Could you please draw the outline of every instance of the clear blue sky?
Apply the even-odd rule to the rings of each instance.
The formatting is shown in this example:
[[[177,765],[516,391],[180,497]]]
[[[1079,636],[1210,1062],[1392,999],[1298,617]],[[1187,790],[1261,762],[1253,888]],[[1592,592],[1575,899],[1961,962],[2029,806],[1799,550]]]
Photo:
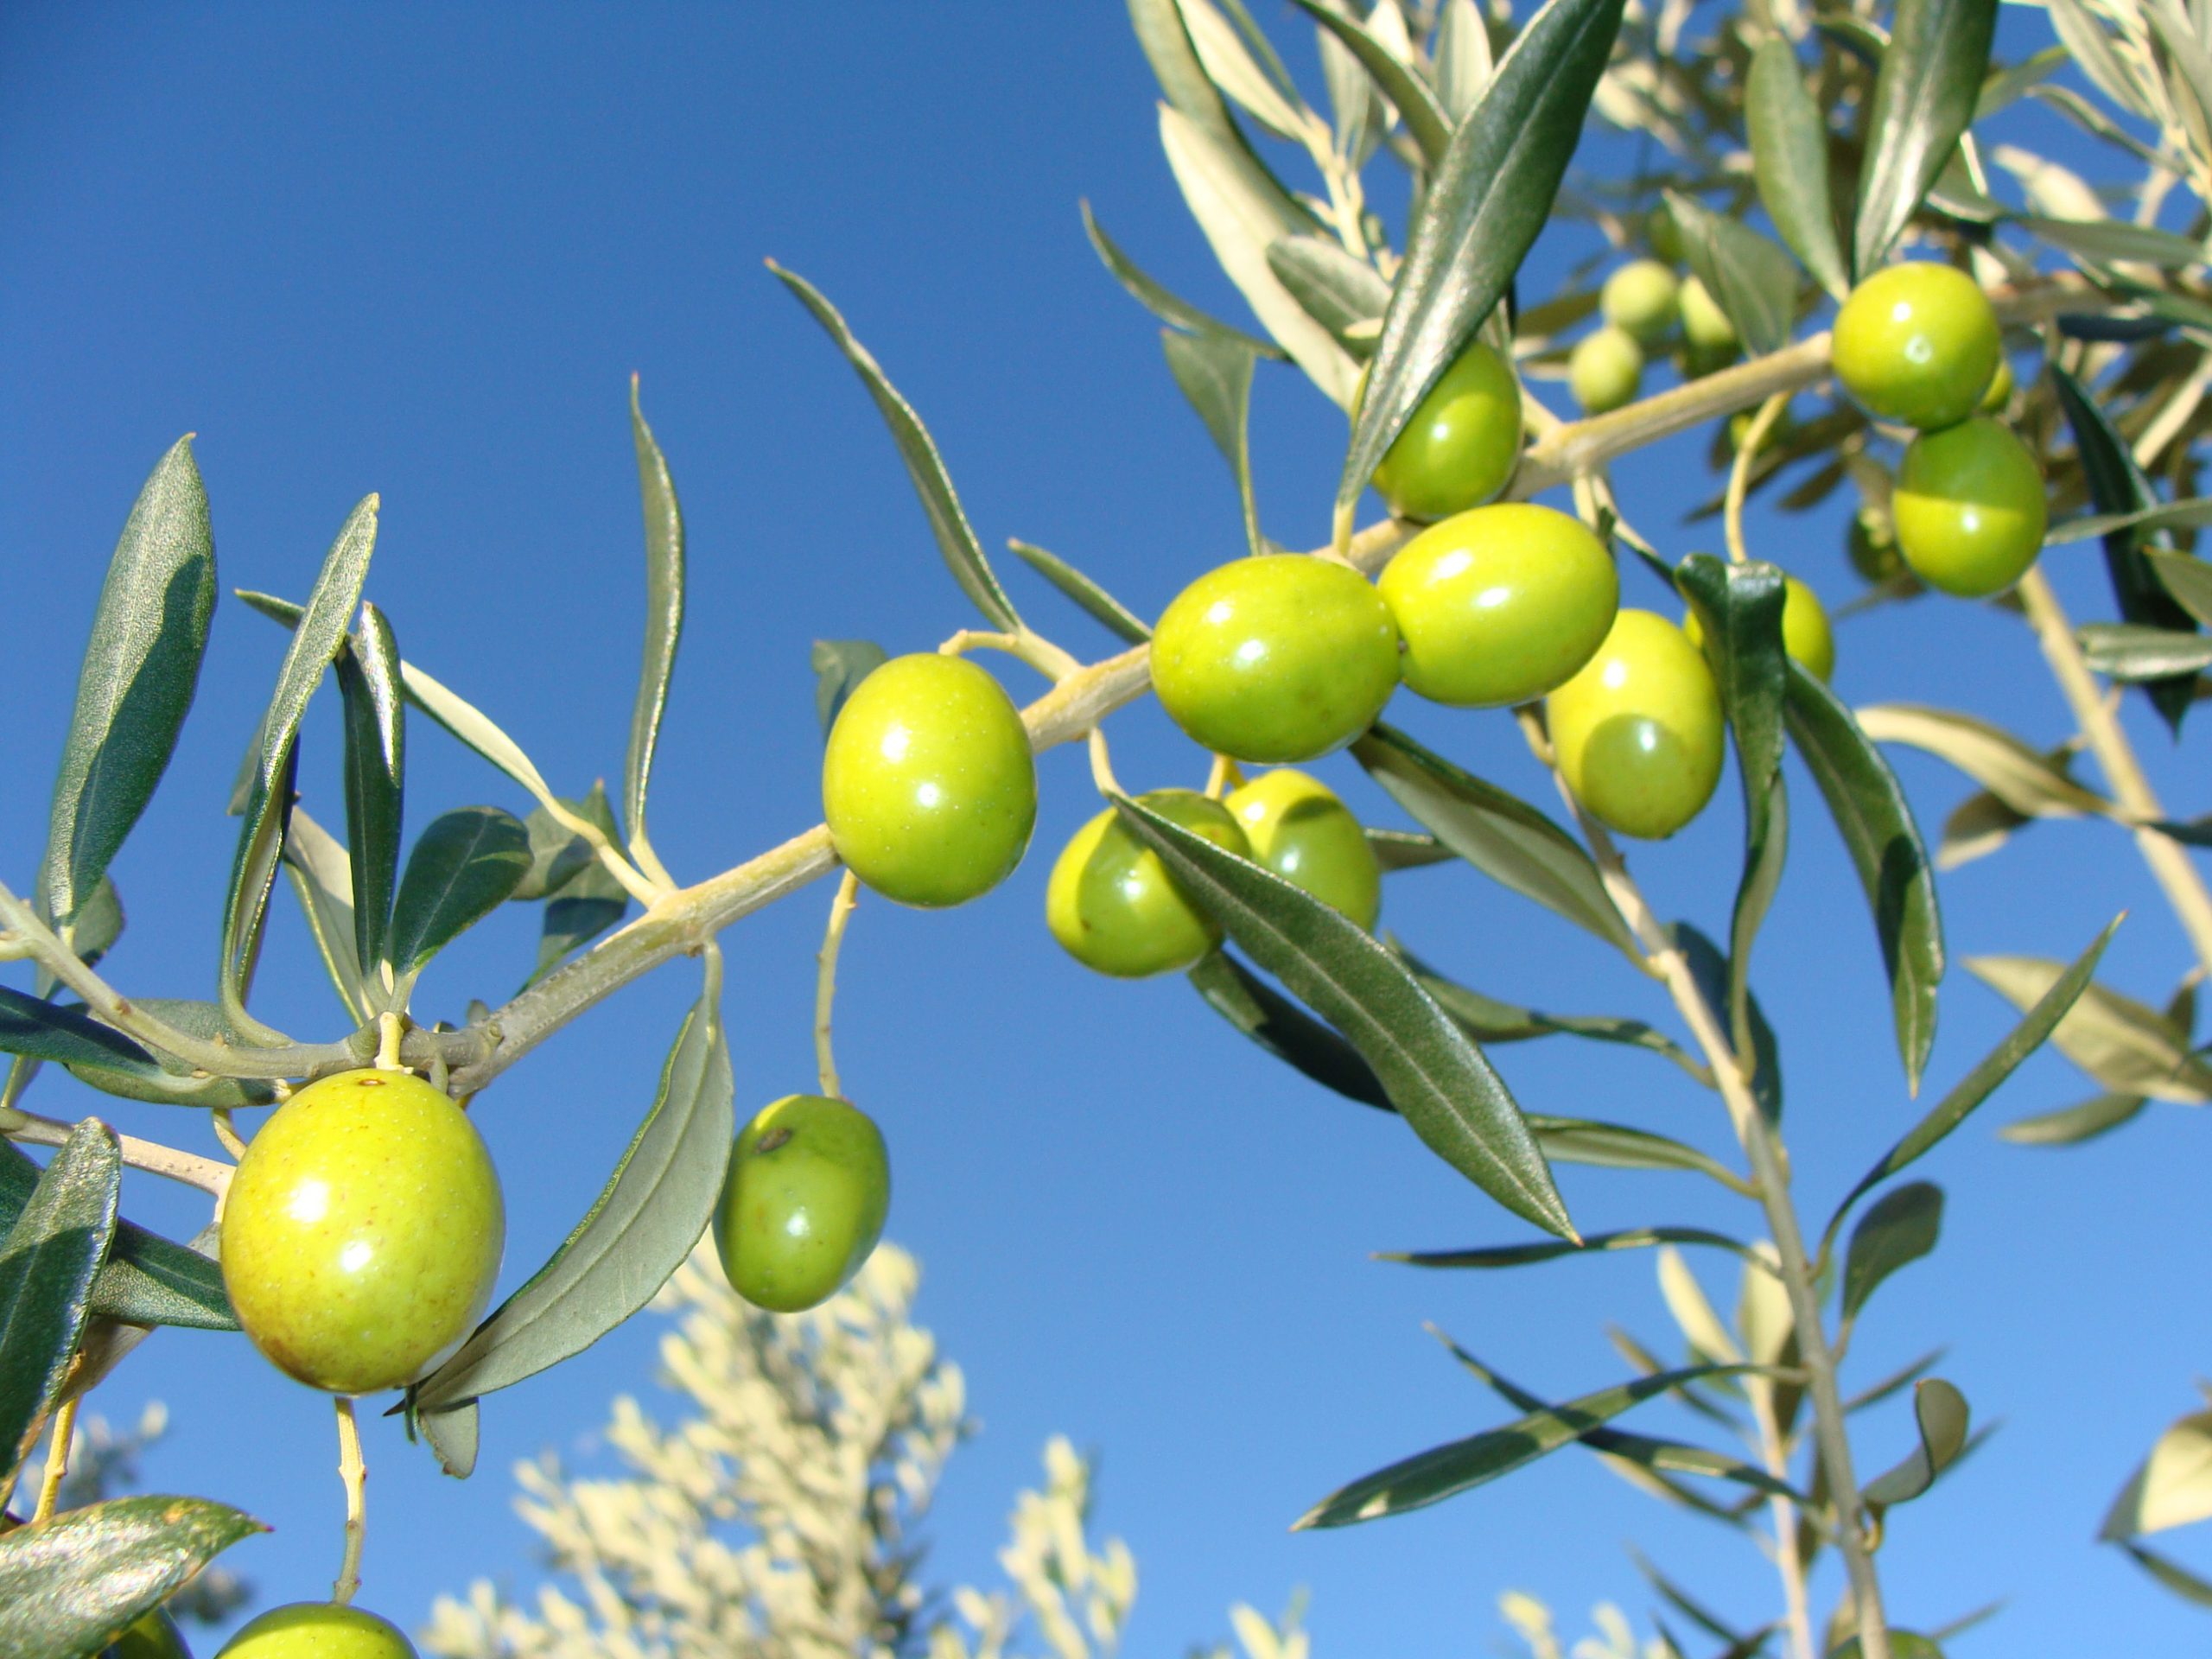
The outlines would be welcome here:
[[[107,552],[137,489],[165,447],[191,430],[211,495],[223,583],[298,594],[352,505],[381,491],[384,532],[369,586],[410,656],[491,711],[570,791],[620,772],[642,616],[638,510],[624,397],[633,370],[690,527],[689,627],[652,816],[669,863],[696,880],[813,823],[818,811],[809,641],[819,635],[922,649],[972,620],[938,560],[872,406],[826,340],[761,267],[771,255],[817,282],[935,429],[985,544],[1041,542],[1090,568],[1141,611],[1239,546],[1233,492],[1161,362],[1154,324],[1105,276],[1076,212],[1088,195],[1106,225],[1158,276],[1242,318],[1177,197],[1154,134],[1153,86],[1118,6],[99,8],[20,3],[0,10],[0,570],[7,590],[0,866],[20,891],[43,843],[46,791]],[[1035,850],[1002,890],[966,911],[927,916],[864,903],[849,944],[840,1057],[894,1150],[893,1235],[922,1258],[922,1317],[967,1370],[981,1436],[956,1460],[933,1526],[932,1579],[993,1573],[1003,1514],[1056,1430],[1103,1454],[1098,1522],[1140,1559],[1142,1586],[1129,1651],[1223,1635],[1233,1598],[1274,1607],[1309,1586],[1319,1652],[1340,1656],[1484,1651],[1497,1597],[1522,1586],[1579,1611],[1602,1597],[1645,1603],[1626,1540],[1745,1624],[1774,1606],[1772,1579],[1746,1549],[1564,1454],[1502,1484],[1406,1520],[1332,1535],[1288,1535],[1287,1523],[1351,1476],[1503,1419],[1421,1331],[1430,1319],[1529,1385],[1565,1396],[1621,1374],[1601,1332],[1610,1321],[1672,1352],[1647,1255],[1561,1264],[1512,1275],[1420,1275],[1368,1252],[1508,1241],[1524,1230],[1423,1152],[1398,1123],[1338,1101],[1263,1059],[1179,982],[1112,984],[1063,957],[1039,925],[1045,872],[1060,841],[1096,806],[1079,753],[1044,763]],[[2072,1153],[2031,1153],[1993,1138],[1997,1122],[2092,1092],[2062,1060],[2036,1063],[1924,1169],[1950,1198],[1943,1248],[1882,1294],[1851,1357],[1863,1382],[1941,1343],[1945,1371],[2001,1433],[1930,1499],[1895,1516],[1883,1554],[1902,1619],[1932,1625],[1997,1597],[2012,1599],[1961,1652],[2174,1651],[2202,1626],[2090,1534],[2129,1468],[2192,1400],[2212,1324],[2198,1287],[2212,1214],[2202,1202],[2202,1124],[2171,1106]],[[1789,1124],[1805,1208],[1816,1217],[1913,1118],[1888,1036],[1872,931],[1808,779],[1758,984],[1785,1040]],[[163,1332],[100,1395],[111,1418],[165,1400],[175,1424],[145,1471],[154,1487],[218,1496],[272,1522],[232,1556],[269,1602],[324,1592],[340,1518],[327,1411],[236,1339]],[[480,1573],[526,1584],[531,1535],[511,1515],[512,1461],[552,1446],[586,1454],[614,1392],[658,1408],[650,1319],[487,1405],[480,1472],[465,1485],[378,1422],[365,1603],[410,1625]],[[131,917],[114,977],[139,995],[210,995],[231,783],[283,643],[226,598],[172,777],[115,870]],[[588,1016],[480,1101],[512,1205],[505,1287],[535,1268],[588,1203],[649,1096],[662,1053],[694,988],[679,966]],[[2160,1002],[2188,964],[2124,837],[2107,826],[2049,824],[1945,879],[1954,957],[1997,951],[2070,957],[2116,909],[2138,907],[2108,959],[2113,983]],[[1395,878],[1385,921],[1487,992],[1568,1010],[1665,1020],[1657,991],[1589,939],[1471,875],[1428,870]],[[2000,716],[2040,745],[2066,717],[2013,620],[1989,607],[1925,602],[1846,626],[1837,688],[1849,701],[1913,699]],[[826,887],[747,921],[724,939],[742,1109],[809,1084],[811,957]],[[1647,1057],[1560,1043],[1497,1055],[1530,1110],[1618,1118],[1716,1147],[1726,1131],[1713,1100]],[[1263,370],[1254,412],[1267,529],[1294,546],[1325,535],[1342,421],[1292,370]],[[1680,840],[1636,864],[1662,906],[1719,931],[1737,870],[1735,789]],[[1586,1230],[1646,1222],[1755,1226],[1692,1178],[1563,1173]],[[471,938],[426,981],[418,1013],[453,1018],[525,973],[533,942],[520,911]],[[1711,543],[1675,526],[1705,488],[1700,435],[1619,468],[1630,509],[1672,554]],[[288,899],[263,974],[258,1011],[301,1036],[340,1028]],[[1782,558],[1835,601],[1852,591],[1836,512],[1753,516],[1754,550]],[[1509,721],[1396,710],[1411,728],[1500,783],[1540,788]],[[410,806],[527,804],[503,780],[418,722]],[[2009,1022],[2009,1012],[1962,971],[1948,981],[1931,1083],[1957,1077]],[[1198,783],[1202,761],[1148,705],[1114,723],[1122,776],[1141,785]],[[49,1072],[29,1103],[207,1144],[182,1114],[101,1100]],[[2199,806],[2203,732],[2179,753],[2130,715],[2178,810]],[[1109,642],[1017,568],[1003,572],[1033,621],[1097,655]],[[335,821],[334,698],[309,723],[302,787]],[[188,1231],[189,1196],[133,1178],[127,1208],[147,1223]],[[1932,826],[1967,786],[1933,763],[1899,768]],[[2078,614],[2107,614],[2091,550],[2053,557]],[[1570,229],[1547,237],[1523,280],[1539,295],[1587,245]],[[1904,1453],[1901,1411],[1864,1419],[1862,1459],[1877,1469]],[[1342,760],[1322,769],[1364,813],[1395,822],[1388,802]],[[1258,8],[1312,79],[1311,40],[1285,5]],[[2005,33],[2012,54],[2044,43],[2039,18]]]

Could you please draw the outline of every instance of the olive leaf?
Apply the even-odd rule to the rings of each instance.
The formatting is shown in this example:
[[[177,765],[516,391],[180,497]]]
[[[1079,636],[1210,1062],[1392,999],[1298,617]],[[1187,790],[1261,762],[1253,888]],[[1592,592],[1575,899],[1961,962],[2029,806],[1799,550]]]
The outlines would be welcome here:
[[[1406,64],[1366,28],[1323,0],[1294,0],[1321,27],[1342,44],[1374,83],[1376,89],[1397,109],[1424,162],[1433,169],[1441,162],[1449,143],[1453,123],[1433,92]]]
[[[1882,264],[1970,125],[1987,70],[1998,12],[1998,0],[1898,0],[1867,115],[1854,232],[1854,270],[1862,280]]]
[[[2166,1014],[2093,982],[2084,985],[2050,1032],[2050,1039],[2062,1052],[2109,1091],[2191,1104],[2212,1102],[2212,1064],[2192,1050],[2188,1033]],[[1990,956],[1967,958],[1967,969],[2018,1008],[2036,1003],[2068,976],[2058,963],[2034,957]]]
[[[194,1497],[155,1495],[117,1499],[67,1510],[39,1525],[23,1527],[0,1537],[0,1652],[45,1659],[91,1659],[232,1544],[266,1528],[251,1517],[225,1504]]]
[[[1914,1385],[1914,1413],[1920,1441],[1904,1461],[1862,1486],[1861,1499],[1875,1511],[1920,1497],[1969,1449],[1967,1403],[1956,1388],[1942,1379],[1930,1377]]]
[[[1860,730],[1875,743],[1904,743],[1942,759],[1966,774],[2013,811],[2026,817],[2063,817],[2113,813],[2111,804],[2075,781],[2056,762],[2003,728],[1974,715],[1923,705],[1898,703],[1866,706],[1854,712]]]
[[[1942,1190],[1932,1183],[1917,1180],[1896,1187],[1870,1206],[1855,1228],[1847,1253],[1841,1310],[1847,1323],[1854,1320],[1875,1289],[1888,1277],[1934,1249],[1940,1230],[1943,1204]]]
[[[1249,411],[1255,354],[1248,346],[1218,334],[1188,334],[1165,328],[1160,336],[1173,375],[1228,463],[1239,495],[1248,551],[1256,556],[1269,550],[1260,527],[1253,486],[1249,434]]]
[[[1370,1065],[1342,1035],[1274,990],[1224,950],[1210,952],[1186,976],[1208,1005],[1255,1044],[1313,1080],[1358,1103],[1395,1112],[1388,1092]]]
[[[630,390],[630,414],[640,487],[646,558],[646,613],[642,667],[633,710],[626,763],[623,814],[632,845],[643,860],[652,858],[646,828],[646,798],[683,626],[685,591],[685,547],[683,519],[667,461],[641,411],[639,376],[632,374]]]
[[[1087,200],[1080,206],[1086,232],[1102,261],[1124,288],[1161,322],[1193,334],[1217,335],[1240,342],[1261,357],[1281,361],[1287,355],[1279,346],[1222,322],[1173,294],[1139,268],[1099,226]]]
[[[1796,266],[1782,247],[1739,220],[1712,212],[1687,196],[1670,191],[1665,197],[1683,238],[1685,256],[1704,288],[1732,323],[1747,349],[1755,354],[1772,353],[1789,342],[1796,316],[1799,281]]]
[[[93,1283],[115,1230],[121,1166],[117,1141],[97,1118],[79,1122],[39,1178],[0,1243],[0,1489],[8,1486],[54,1403],[67,1376],[90,1309]]]
[[[404,708],[401,660],[391,627],[374,604],[363,603],[359,627],[334,662],[345,713],[344,776],[349,878],[346,899],[351,911],[356,982],[385,958],[386,939],[400,857],[404,762]]]
[[[1065,595],[1125,642],[1134,644],[1149,639],[1151,626],[1109,593],[1093,579],[1067,562],[1041,548],[1017,539],[1009,541],[1009,549]]]
[[[1821,109],[1806,88],[1796,52],[1788,39],[1777,34],[1760,42],[1753,54],[1745,90],[1745,121],[1759,198],[1783,240],[1826,290],[1840,300],[1850,283],[1836,235],[1830,195],[1827,133]]]
[[[438,951],[506,900],[531,868],[530,835],[520,822],[496,807],[477,806],[446,813],[425,829],[410,853],[394,905],[391,934],[391,959],[401,979],[410,982]]]
[[[810,664],[817,677],[816,694],[817,712],[823,734],[826,738],[842,707],[863,678],[888,660],[888,652],[873,641],[817,639],[810,649]]]

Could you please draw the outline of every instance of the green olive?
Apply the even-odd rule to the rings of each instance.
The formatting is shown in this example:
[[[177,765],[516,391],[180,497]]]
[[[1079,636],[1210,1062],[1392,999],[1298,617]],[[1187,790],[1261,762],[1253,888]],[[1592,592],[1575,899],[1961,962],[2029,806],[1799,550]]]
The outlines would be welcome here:
[[[2048,515],[2043,479],[2034,456],[2009,429],[1989,416],[1977,416],[1940,431],[1920,434],[1907,448],[1891,503],[1899,550],[1915,574],[1929,586],[1963,597],[1986,597],[2011,587],[2037,559],[2045,532]]]
[[[1460,353],[1421,401],[1375,471],[1373,483],[1395,515],[1421,520],[1439,519],[1488,500],[1505,484],[1518,458],[1522,436],[1521,390],[1510,367],[1495,349],[1478,340]]]
[[[1326,786],[1306,772],[1279,768],[1262,774],[1228,794],[1225,804],[1244,833],[1254,860],[1281,878],[1332,906],[1363,929],[1372,930],[1380,912],[1382,870],[1360,822]]]
[[[715,1224],[717,1250],[732,1287],[748,1302],[774,1313],[794,1313],[817,1306],[837,1292],[862,1266],[881,1236],[890,1199],[890,1171],[883,1137],[869,1116],[842,1099],[817,1095],[791,1095],[764,1107],[739,1134],[733,1148]]]
[[[1670,208],[1662,203],[1648,213],[1644,217],[1643,228],[1645,245],[1653,257],[1669,266],[1678,266],[1682,263],[1685,252],[1681,232]]]
[[[1547,717],[1555,759],[1569,787],[1592,816],[1621,833],[1652,840],[1670,836],[1690,822],[1711,798],[1721,772],[1725,739],[1724,716],[1713,674],[1701,652],[1675,626],[1647,610],[1622,609],[1600,649],[1580,671],[1547,699]]]
[[[2016,388],[2016,378],[2009,359],[2000,355],[1996,371],[1977,408],[1979,412],[1994,415],[2002,413],[2009,404]]]
[[[1683,282],[1680,292],[1679,303],[1684,339],[1693,351],[1711,353],[1732,354],[1741,345],[1733,322],[1712,296],[1700,278],[1693,274]]]
[[[1869,584],[1884,585],[1908,573],[1897,547],[1894,526],[1888,514],[1864,506],[1855,513],[1847,534],[1847,553],[1853,569]]]
[[[300,1381],[334,1393],[365,1394],[411,1382],[467,1332],[486,1304],[500,1262],[505,1224],[499,1184],[480,1137],[467,1116],[438,1089],[405,1071],[360,1070],[324,1078],[296,1092],[256,1134],[233,1175],[223,1211],[219,1258],[226,1289],[243,1329],[268,1359]]]
[[[157,1605],[137,1619],[101,1652],[101,1659],[191,1659],[190,1652],[175,1620],[165,1607]]]
[[[1831,678],[1836,655],[1831,626],[1824,607],[1815,590],[1793,575],[1785,575],[1785,589],[1782,626],[1785,654],[1825,683]],[[1706,645],[1702,625],[1694,607],[1686,612],[1682,629],[1691,642],[1702,650]]]
[[[1637,397],[1644,362],[1644,352],[1634,337],[1622,328],[1606,326],[1585,336],[1571,349],[1568,362],[1570,391],[1586,415],[1603,415],[1626,405]]]
[[[1600,312],[1605,323],[1623,329],[1647,346],[1665,337],[1676,323],[1680,301],[1680,286],[1674,270],[1653,258],[1634,260],[1614,271],[1605,281],[1600,294]]]
[[[1530,701],[1561,684],[1587,661],[1605,637],[1618,602],[1618,574],[1605,545],[1576,519],[1546,506],[1516,503],[1480,507],[1431,527],[1402,548],[1385,568],[1377,584],[1406,646],[1401,668],[1406,683],[1422,696],[1455,707],[1499,706]]]
[[[1049,929],[1061,945],[1084,965],[1115,977],[1140,977],[1189,968],[1220,943],[1220,927],[1183,894],[1158,856],[1110,807],[1087,822],[1071,838],[1056,862],[1047,886],[1046,915]],[[1251,848],[1236,817],[1224,804],[1194,791],[1170,788],[1140,796],[1142,804],[1173,823],[1238,855],[1249,856]]]
[[[1840,308],[1833,335],[1833,367],[1847,391],[1871,413],[1931,431],[1948,427],[1972,415],[1987,389],[2002,358],[1999,321],[1986,296],[1970,276],[1949,266],[1923,261],[1891,265],[1863,280]]]
[[[218,1659],[417,1659],[416,1649],[400,1629],[381,1618],[353,1606],[326,1603],[297,1603],[270,1609],[243,1625],[219,1653]]]
[[[1264,764],[1310,760],[1342,747],[1371,725],[1398,683],[1400,644],[1388,608],[1372,584],[1357,572],[1330,559],[1271,554],[1235,561],[1199,577],[1160,616],[1151,645],[1151,672],[1160,702],[1175,722],[1201,747],[1240,760]]]
[[[823,811],[838,857],[869,887],[899,902],[923,908],[963,904],[995,887],[1019,864],[1033,828],[1036,807],[1035,764],[1020,714],[997,680],[965,658],[918,652],[886,662],[861,681],[839,712],[827,742],[823,771]]]

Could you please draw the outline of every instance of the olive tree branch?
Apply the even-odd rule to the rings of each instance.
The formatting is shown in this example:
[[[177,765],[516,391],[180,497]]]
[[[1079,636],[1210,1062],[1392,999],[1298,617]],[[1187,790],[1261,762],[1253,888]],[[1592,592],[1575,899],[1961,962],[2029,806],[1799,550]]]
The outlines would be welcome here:
[[[226,1192],[235,1170],[231,1164],[125,1135],[116,1135],[121,1160],[127,1166],[199,1188],[219,1198]],[[17,1109],[5,1132],[8,1139],[30,1144],[58,1147],[65,1144],[75,1125]]]

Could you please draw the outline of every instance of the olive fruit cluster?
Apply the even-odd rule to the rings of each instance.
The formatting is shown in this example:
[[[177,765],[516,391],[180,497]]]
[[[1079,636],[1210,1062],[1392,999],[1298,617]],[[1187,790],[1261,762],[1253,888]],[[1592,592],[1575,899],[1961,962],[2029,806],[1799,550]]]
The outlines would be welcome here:
[[[890,1201],[890,1172],[883,1136],[871,1118],[845,1100],[821,1095],[791,1095],[764,1107],[737,1135],[713,1227],[719,1255],[732,1287],[747,1300],[770,1312],[791,1313],[817,1306],[840,1289],[864,1263],[880,1238]]]
[[[1987,298],[1969,276],[1946,265],[1913,261],[1888,267],[1861,282],[1840,308],[1833,336],[1833,367],[1847,391],[1872,414],[1919,429],[1906,449],[1891,504],[1897,548],[1914,575],[1932,588],[1965,597],[1986,597],[2011,587],[2037,558],[2046,529],[2047,508],[2040,470],[2027,447],[2001,422],[1980,410],[2002,407],[2011,394],[1999,322]]]
[[[1426,395],[1373,474],[1372,483],[1395,516],[1423,521],[1439,520],[1489,500],[1504,486],[1517,460],[1522,442],[1523,414],[1520,387],[1510,366],[1491,346],[1478,340],[1464,350]]]
[[[1657,257],[1630,261],[1609,275],[1599,294],[1600,326],[1577,342],[1568,357],[1568,385],[1580,408],[1587,415],[1606,414],[1631,402],[1638,394],[1646,361],[1680,331],[1681,366],[1686,376],[1702,375],[1727,364],[1739,351],[1740,342],[1732,321],[1695,274],[1678,277],[1670,263]],[[1661,211],[1649,223],[1654,250],[1678,257],[1681,241],[1670,214]]]

